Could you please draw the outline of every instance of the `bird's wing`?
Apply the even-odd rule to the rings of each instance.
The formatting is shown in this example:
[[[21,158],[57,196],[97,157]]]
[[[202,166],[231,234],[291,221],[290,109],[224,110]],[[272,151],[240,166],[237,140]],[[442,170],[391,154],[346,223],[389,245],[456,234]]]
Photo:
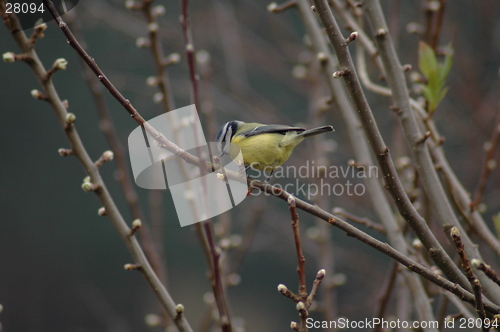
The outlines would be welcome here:
[[[306,130],[304,128],[296,127],[292,127],[284,125],[261,125],[263,126],[259,126],[244,134],[245,137],[248,137],[262,134],[267,133],[276,133],[285,135],[287,132],[292,131],[296,131],[298,134]]]

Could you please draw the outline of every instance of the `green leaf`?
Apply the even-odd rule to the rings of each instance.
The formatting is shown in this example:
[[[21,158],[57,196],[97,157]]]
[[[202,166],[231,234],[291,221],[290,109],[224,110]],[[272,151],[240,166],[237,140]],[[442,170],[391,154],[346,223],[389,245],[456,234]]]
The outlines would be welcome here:
[[[420,70],[427,80],[426,84],[422,86],[422,93],[426,100],[428,105],[428,110],[431,115],[437,108],[437,107],[447,93],[448,89],[445,85],[446,79],[450,71],[452,64],[453,50],[450,44],[447,46],[448,50],[443,63],[438,63],[436,54],[432,48],[427,44],[423,42],[419,42],[419,64]]]
[[[432,70],[436,71],[438,67],[437,62],[436,56],[433,49],[429,45],[424,42],[419,42],[419,66],[420,70],[424,76],[428,79],[429,74]]]

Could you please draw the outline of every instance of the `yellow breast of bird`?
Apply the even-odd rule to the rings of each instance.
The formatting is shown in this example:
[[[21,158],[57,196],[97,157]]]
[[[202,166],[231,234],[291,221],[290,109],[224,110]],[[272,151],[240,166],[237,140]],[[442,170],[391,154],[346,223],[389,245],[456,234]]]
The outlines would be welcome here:
[[[236,158],[239,149],[241,151],[245,166],[251,166],[253,163],[253,168],[260,170],[271,170],[283,164],[289,157],[296,145],[297,145],[305,138],[297,135],[297,132],[291,131],[286,134],[264,134],[247,137],[240,135],[233,136],[230,154],[231,158]]]

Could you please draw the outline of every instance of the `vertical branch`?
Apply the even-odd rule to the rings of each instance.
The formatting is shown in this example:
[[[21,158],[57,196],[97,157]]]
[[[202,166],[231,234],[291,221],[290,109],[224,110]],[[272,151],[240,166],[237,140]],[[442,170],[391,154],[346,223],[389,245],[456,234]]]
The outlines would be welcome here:
[[[423,36],[424,41],[431,46],[437,55],[437,50],[442,27],[443,20],[446,7],[446,0],[433,1],[429,0],[424,4],[425,27],[424,31]]]
[[[482,291],[480,282],[476,277],[473,271],[469,260],[465,252],[463,242],[462,244],[460,231],[455,227],[451,227],[450,233],[454,241],[457,251],[462,262],[462,267],[472,287],[475,299],[475,307],[476,311],[481,319],[483,332],[487,332],[489,329],[484,326],[486,316],[483,304],[481,291]]]
[[[311,291],[308,295],[307,290],[305,268],[305,258],[303,254],[300,235],[299,222],[299,218],[296,209],[296,199],[293,195],[288,195],[287,200],[289,207],[291,218],[291,223],[294,239],[298,263],[297,270],[299,282],[298,292],[296,295],[281,283],[278,287],[278,291],[283,295],[293,300],[296,304],[296,308],[299,312],[300,324],[292,321],[291,325],[292,329],[302,332],[306,332],[308,329],[307,325],[308,311],[316,295],[318,289],[326,273],[324,269],[319,270],[313,283]]]
[[[298,222],[298,215],[296,211],[296,206],[295,201],[293,196],[289,196],[288,201],[292,222],[292,227],[296,249],[296,253],[298,262],[297,270],[299,279],[298,296],[299,301],[296,307],[299,312],[300,320],[300,324],[299,331],[307,331],[306,325],[306,321],[308,313],[304,301],[307,297],[307,293],[305,273],[305,259],[303,255],[301,245],[300,238],[300,234]]]
[[[291,223],[293,232],[296,249],[298,264],[297,270],[299,279],[299,287],[298,294],[300,298],[304,300],[307,296],[306,280],[305,273],[305,258],[302,251],[300,235],[298,213],[297,215],[295,201],[293,196],[290,196],[288,200],[289,207],[292,221]]]

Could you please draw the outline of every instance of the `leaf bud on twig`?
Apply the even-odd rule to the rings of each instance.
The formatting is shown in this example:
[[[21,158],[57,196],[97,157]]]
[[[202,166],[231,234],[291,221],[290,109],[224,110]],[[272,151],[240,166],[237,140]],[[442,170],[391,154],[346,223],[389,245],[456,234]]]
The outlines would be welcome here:
[[[68,61],[66,59],[62,58],[57,58],[59,59],[56,59],[53,65],[53,68],[55,68],[59,70],[66,70],[67,68]]]
[[[127,263],[129,264],[125,264],[124,267],[125,270],[135,270],[139,269],[140,266],[136,264]]]
[[[176,52],[172,53],[163,60],[163,66],[167,67],[168,66],[179,63],[181,61],[181,57],[179,53],[174,53]]]
[[[288,290],[288,288],[283,284],[279,284],[277,288],[280,293],[285,294]]]
[[[456,238],[460,237],[460,232],[458,228],[457,227],[453,227],[450,229],[450,233],[452,237]]]
[[[73,150],[71,149],[60,148],[59,150],[58,148],[58,154],[59,152],[60,156],[64,156],[62,157],[68,156],[73,154]]]
[[[32,89],[30,93],[31,93],[32,97],[39,100],[47,100],[47,97],[40,91],[36,89]]]
[[[139,219],[134,219],[132,223],[132,229],[130,231],[130,236],[134,235],[142,226],[142,221]]]
[[[3,54],[3,61],[7,63],[12,63],[16,61],[16,54],[12,52],[7,52]]]
[[[470,261],[472,267],[476,269],[478,269],[481,265],[481,261],[478,259],[475,258]]]
[[[75,114],[70,112],[66,114],[66,123],[69,124],[73,124],[76,120],[76,116]]]
[[[156,22],[152,22],[148,24],[148,31],[154,33],[158,31],[159,30],[159,26]]]
[[[345,75],[346,73],[346,71],[342,70],[334,72],[332,76],[334,77],[332,78],[339,78]]]
[[[346,44],[347,45],[356,39],[358,35],[358,33],[359,32],[355,31],[351,33],[349,37],[345,40]]]
[[[47,28],[48,27],[46,23],[42,23],[38,25],[36,25],[35,29],[41,32],[45,31]],[[40,37],[43,37],[43,35],[40,35]]]
[[[388,35],[388,31],[382,28],[381,28],[377,30],[376,37],[384,37]]]
[[[104,152],[102,156],[103,156],[103,159],[107,162],[113,160],[114,156],[114,153],[110,150],[108,150]]]
[[[270,3],[267,7],[267,10],[270,12],[274,12],[275,10],[278,6],[279,5],[275,2]]]
[[[81,188],[82,186],[82,189],[86,192],[90,192],[95,190],[95,185],[93,183],[89,182],[83,182]]]
[[[91,183],[91,179],[90,176],[86,176],[83,181],[82,186],[81,186],[84,191],[88,192],[95,191],[98,187],[98,185]]]

